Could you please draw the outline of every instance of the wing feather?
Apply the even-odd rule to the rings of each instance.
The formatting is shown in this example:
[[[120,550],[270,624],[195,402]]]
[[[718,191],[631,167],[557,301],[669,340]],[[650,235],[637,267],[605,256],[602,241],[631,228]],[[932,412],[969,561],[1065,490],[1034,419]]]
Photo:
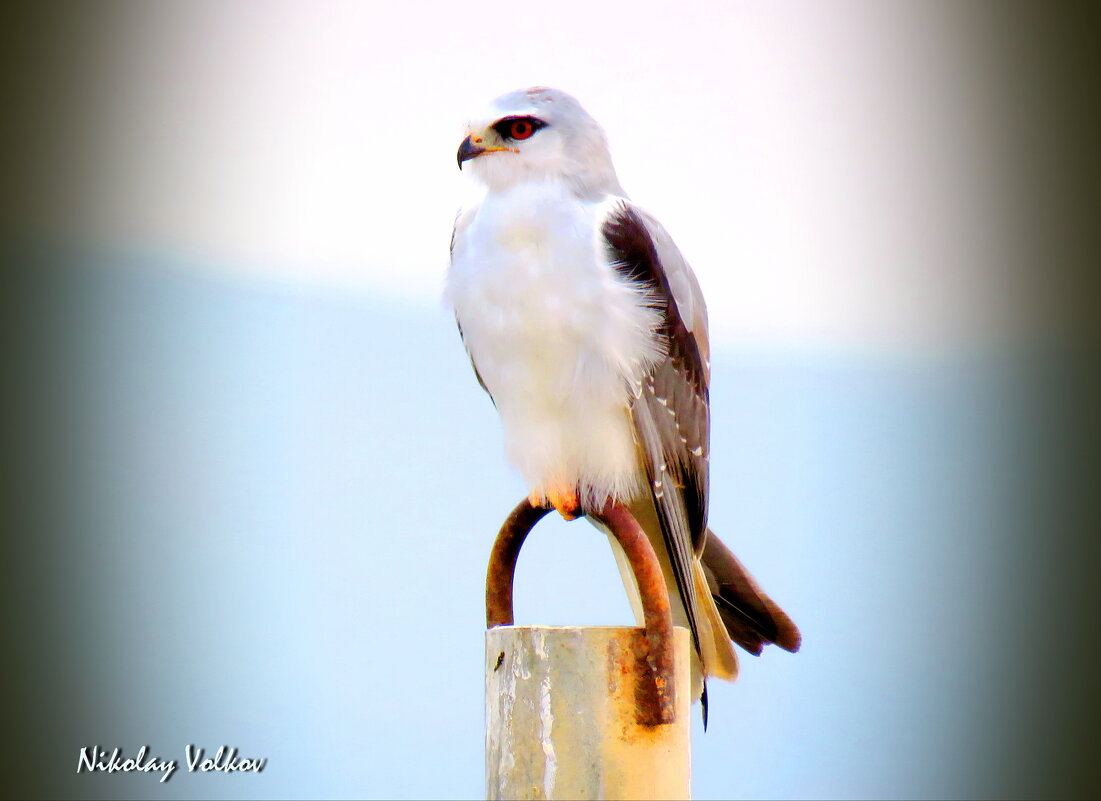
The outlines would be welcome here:
[[[660,311],[661,323],[656,334],[662,341],[663,358],[653,366],[643,382],[643,393],[633,401],[631,412],[663,538],[697,649],[702,655],[699,606],[695,583],[695,561],[706,543],[709,467],[709,370],[706,360],[706,313],[694,277],[663,228],[650,228],[643,213],[625,201],[611,209],[601,229],[613,263],[623,278],[646,289],[651,303]],[[690,331],[682,314],[689,314],[696,332]]]

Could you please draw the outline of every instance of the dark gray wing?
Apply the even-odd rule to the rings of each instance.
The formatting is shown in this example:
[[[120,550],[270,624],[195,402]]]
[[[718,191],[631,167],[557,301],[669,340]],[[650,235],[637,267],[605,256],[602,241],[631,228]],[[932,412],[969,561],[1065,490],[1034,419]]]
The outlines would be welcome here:
[[[709,476],[709,404],[707,352],[683,318],[682,309],[690,308],[694,298],[679,298],[673,282],[700,294],[689,270],[663,229],[649,227],[649,218],[626,202],[612,209],[602,227],[612,263],[623,278],[645,289],[662,319],[657,332],[664,355],[644,379],[641,395],[634,401],[631,412],[636,433],[644,455],[645,469],[673,572],[693,634],[697,650],[701,651],[698,622],[700,616],[693,577],[693,562],[706,543]],[[672,274],[665,260],[674,261],[683,275]],[[697,313],[705,320],[701,297]],[[706,330],[700,333],[706,345]]]

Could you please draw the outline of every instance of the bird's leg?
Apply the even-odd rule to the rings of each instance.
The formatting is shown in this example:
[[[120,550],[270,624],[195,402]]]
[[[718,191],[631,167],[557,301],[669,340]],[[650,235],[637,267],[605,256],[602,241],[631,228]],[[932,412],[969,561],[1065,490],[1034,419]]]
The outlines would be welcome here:
[[[537,488],[530,493],[529,500],[532,506],[539,507],[547,505],[553,506],[562,516],[567,521],[575,519],[582,514],[576,485],[563,481],[552,481],[547,485]]]

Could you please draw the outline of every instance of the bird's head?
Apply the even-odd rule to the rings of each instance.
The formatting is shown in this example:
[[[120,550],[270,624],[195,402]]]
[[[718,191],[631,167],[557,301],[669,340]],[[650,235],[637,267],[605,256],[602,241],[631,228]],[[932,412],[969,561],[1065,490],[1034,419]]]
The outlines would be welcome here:
[[[581,196],[622,195],[611,160],[604,131],[573,97],[559,90],[543,87],[534,87],[505,94],[493,101],[489,110],[467,124],[465,137],[459,148],[457,156],[460,169],[468,164],[475,176],[493,189],[503,189],[525,181],[564,180]]]

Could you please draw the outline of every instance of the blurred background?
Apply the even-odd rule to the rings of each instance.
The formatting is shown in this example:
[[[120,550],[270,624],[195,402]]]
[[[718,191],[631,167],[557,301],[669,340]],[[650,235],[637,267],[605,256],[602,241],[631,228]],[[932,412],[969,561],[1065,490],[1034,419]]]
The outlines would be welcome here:
[[[526,489],[505,464],[495,411],[476,383],[441,295],[453,215],[470,190],[454,162],[465,116],[500,93],[538,82],[573,92],[607,129],[623,186],[669,228],[696,271],[710,305],[713,357],[712,525],[803,629],[803,651],[744,658],[740,681],[711,687],[711,727],[694,724],[694,794],[700,798],[1096,796],[1098,626],[1098,209],[1096,14],[1088,4],[864,2],[819,3],[561,2],[540,5],[251,2],[5,4],[1,10],[0,348],[4,354],[5,714],[6,796],[136,798],[482,798],[484,576],[492,534]],[[525,550],[516,582],[519,623],[626,624],[632,620],[605,538],[586,525],[547,519]],[[95,745],[181,761],[169,783],[150,775],[75,774],[80,748]],[[261,775],[186,774],[186,744],[268,759]]]

